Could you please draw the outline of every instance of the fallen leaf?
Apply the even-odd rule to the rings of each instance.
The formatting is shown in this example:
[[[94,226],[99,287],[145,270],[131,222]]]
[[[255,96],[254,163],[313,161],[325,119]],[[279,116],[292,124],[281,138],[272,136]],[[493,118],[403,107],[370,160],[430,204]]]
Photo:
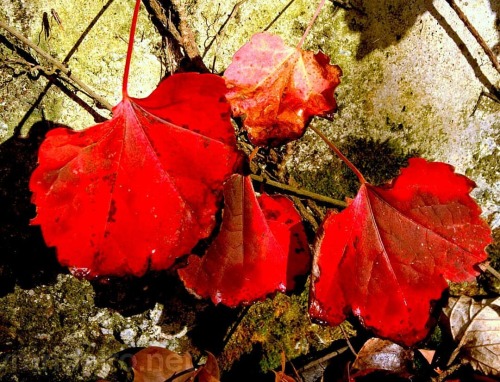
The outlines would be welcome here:
[[[188,258],[188,266],[177,271],[187,289],[201,297],[210,297],[215,304],[222,303],[228,306],[236,306],[242,303],[248,303],[260,299],[277,290],[282,291],[294,288],[294,278],[307,272],[310,261],[310,256],[307,241],[300,216],[289,199],[282,196],[271,196],[264,194],[257,198],[254,192],[250,178],[234,174],[226,183],[224,190],[224,206],[221,230],[202,258],[192,255]]]
[[[259,33],[252,36],[251,40],[236,52],[231,63],[224,74],[228,89],[226,96],[231,105],[234,116],[244,116],[244,124],[251,142],[257,145],[281,144],[302,136],[308,123],[313,116],[327,116],[336,110],[336,102],[334,96],[334,90],[339,83],[342,72],[338,66],[329,64],[329,57],[321,52],[316,53],[286,46],[280,37],[267,33]]]
[[[195,381],[200,382],[220,382],[220,372],[219,367],[217,361],[215,357],[212,353],[208,352],[206,363],[200,367],[196,374],[196,378]]]
[[[162,347],[150,346],[136,353],[132,358],[132,367],[134,375],[134,382],[164,382],[175,375],[175,382],[186,382],[192,378],[195,373],[191,357],[188,353],[181,355]]]
[[[442,163],[432,163],[419,158],[412,158],[409,164],[393,182],[384,186],[376,187],[366,183],[362,185],[356,197],[345,210],[338,214],[329,213],[322,224],[315,246],[316,252],[313,270],[310,311],[312,317],[335,326],[343,321],[350,310],[379,336],[406,345],[412,345],[425,338],[430,329],[432,301],[439,300],[447,285],[446,280],[459,282],[473,279],[478,273],[475,268],[476,264],[485,260],[487,256],[484,250],[491,241],[490,228],[480,217],[480,209],[469,195],[475,184],[464,176],[455,174],[452,166]]]
[[[374,338],[370,338],[363,346],[358,353],[352,367],[352,378],[357,378],[378,371],[382,371],[405,378],[410,377],[413,360],[413,351],[403,347],[391,341]]]
[[[156,270],[168,269],[178,257],[190,251],[200,239],[208,236],[214,227],[216,212],[220,206],[223,183],[235,170],[239,162],[234,133],[229,114],[230,108],[224,98],[226,88],[223,80],[218,75],[185,73],[174,75],[163,81],[151,95],[144,99],[125,97],[113,110],[113,119],[79,132],[61,128],[49,132],[39,151],[39,167],[31,174],[30,187],[38,213],[32,224],[40,225],[47,245],[57,247],[58,261],[84,276],[129,274],[140,276],[149,268]]]
[[[454,340],[458,342],[458,345],[451,357],[450,364],[459,353],[469,361],[473,368],[485,374],[499,376],[500,374],[500,298],[490,299],[485,299],[478,301],[466,296],[461,296],[458,298],[449,298],[448,306],[443,309],[445,314],[448,318]]]

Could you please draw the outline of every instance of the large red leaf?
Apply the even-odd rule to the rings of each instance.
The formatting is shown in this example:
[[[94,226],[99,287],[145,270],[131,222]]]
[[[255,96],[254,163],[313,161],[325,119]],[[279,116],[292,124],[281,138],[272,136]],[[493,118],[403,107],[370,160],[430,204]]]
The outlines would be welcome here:
[[[255,194],[249,177],[234,175],[227,181],[224,190],[224,209],[221,230],[203,258],[194,255],[190,256],[188,266],[178,271],[186,287],[195,294],[202,297],[210,297],[214,303],[222,303],[228,306],[236,306],[242,303],[248,303],[262,298],[276,290],[283,291],[294,288],[294,278],[307,272],[310,261],[310,255],[306,238],[300,216],[289,199],[282,196],[270,196],[263,194],[257,198]]]
[[[244,124],[251,142],[258,145],[279,144],[301,137],[304,132],[306,125],[313,116],[327,116],[336,110],[336,102],[334,98],[334,90],[339,83],[342,72],[338,66],[329,64],[329,57],[321,52],[316,53],[286,46],[280,37],[267,33],[254,34],[249,42],[236,52],[232,62],[224,74],[228,88],[227,98],[231,105],[234,116],[244,116]]]
[[[422,159],[411,159],[409,165],[393,183],[382,187],[363,184],[357,196],[345,210],[338,214],[330,213],[323,223],[317,240],[310,310],[311,316],[335,325],[341,322],[350,310],[379,335],[407,345],[416,343],[427,335],[432,301],[440,298],[442,293],[447,287],[447,279],[455,282],[470,280],[477,274],[474,265],[486,259],[484,248],[491,242],[490,229],[480,217],[480,209],[468,194],[475,185],[470,179],[453,172],[453,167],[443,163],[429,163]]]
[[[113,109],[113,119],[80,132],[59,128],[50,132],[39,150],[39,165],[32,175],[30,186],[37,209],[37,216],[32,222],[41,226],[47,245],[57,247],[58,258],[61,264],[85,270],[90,275],[141,275],[150,267],[155,270],[168,268],[178,256],[188,253],[199,239],[209,235],[215,224],[215,216],[222,194],[223,183],[239,163],[234,133],[229,116],[230,109],[224,98],[225,88],[224,82],[219,76],[188,73],[174,75],[163,81],[151,95],[144,99],[125,98]]]

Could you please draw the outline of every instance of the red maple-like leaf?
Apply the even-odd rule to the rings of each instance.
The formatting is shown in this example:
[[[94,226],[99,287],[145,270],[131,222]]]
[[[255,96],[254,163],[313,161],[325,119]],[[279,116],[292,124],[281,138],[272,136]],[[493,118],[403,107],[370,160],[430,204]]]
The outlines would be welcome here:
[[[230,108],[224,97],[226,89],[223,80],[218,75],[186,73],[174,75],[164,80],[152,94],[143,100],[126,96],[113,110],[113,119],[79,132],[61,128],[51,131],[39,150],[39,167],[33,172],[30,183],[38,213],[33,223],[41,226],[44,237],[49,246],[56,246],[59,261],[63,265],[85,270],[89,275],[142,275],[149,267],[156,270],[169,268],[176,258],[190,251],[199,239],[209,235],[215,224],[215,215],[221,201],[223,183],[235,170],[239,162],[234,133],[230,120]]]
[[[277,290],[282,291],[293,288],[295,277],[306,273],[310,263],[310,255],[306,238],[300,216],[289,199],[283,196],[271,196],[264,194],[257,198],[255,194],[249,177],[234,175],[226,182],[224,189],[224,209],[221,230],[203,258],[194,255],[190,256],[188,266],[178,271],[179,275],[188,289],[200,297],[210,297],[214,303],[222,303],[228,306],[236,306],[242,303],[248,303],[260,299]]]
[[[374,330],[378,335],[406,345],[411,345],[423,339],[429,333],[430,313],[433,300],[438,300],[447,286],[446,280],[460,282],[472,279],[477,273],[473,266],[486,259],[485,248],[491,242],[490,229],[480,217],[480,209],[468,194],[476,184],[464,176],[455,174],[452,166],[442,163],[432,163],[416,158],[410,160],[409,166],[390,184],[378,188],[364,182],[356,197],[345,210],[338,214],[330,213],[323,222],[316,245],[316,255],[313,273],[310,310],[311,316],[334,325],[339,324],[349,311],[360,317],[364,324]]]
[[[228,89],[227,98],[231,105],[234,116],[244,116],[244,125],[252,142],[257,145],[281,144],[302,137],[307,124],[313,116],[327,116],[336,110],[336,102],[334,96],[334,90],[339,83],[342,72],[338,66],[329,64],[329,57],[321,52],[316,53],[286,46],[280,37],[267,33],[254,34],[249,43],[236,52],[230,65],[224,74]]]

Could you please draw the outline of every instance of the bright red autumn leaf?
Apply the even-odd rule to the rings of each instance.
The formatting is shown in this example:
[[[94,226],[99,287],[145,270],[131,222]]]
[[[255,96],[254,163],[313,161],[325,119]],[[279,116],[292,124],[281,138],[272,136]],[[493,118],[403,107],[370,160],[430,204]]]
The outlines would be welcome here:
[[[223,183],[235,170],[240,162],[233,129],[230,119],[230,108],[224,96],[226,91],[224,80],[215,75],[190,73],[172,75],[161,83],[148,97],[141,99],[129,97],[127,87],[134,36],[141,0],[136,0],[132,21],[123,82],[123,99],[113,110],[113,119],[78,132],[61,128],[49,132],[39,151],[39,165],[30,178],[30,189],[33,193],[32,201],[37,207],[37,215],[32,224],[40,225],[47,245],[57,247],[57,255],[61,264],[72,268],[73,272],[83,276],[132,274],[140,277],[149,268],[155,270],[168,269],[177,257],[190,252],[197,242],[211,233],[222,196]]]
[[[486,259],[485,248],[491,242],[490,229],[480,217],[480,209],[469,195],[475,184],[464,176],[455,174],[452,166],[442,163],[432,163],[415,157],[392,183],[379,187],[363,183],[356,197],[345,210],[338,214],[330,213],[323,222],[316,244],[316,253],[311,294],[310,313],[312,317],[335,325],[343,321],[350,311],[361,318],[364,325],[374,330],[378,335],[406,345],[412,345],[421,340],[428,334],[432,301],[439,300],[447,285],[446,280],[459,282],[473,279],[478,274],[474,265]]]
[[[209,235],[215,224],[215,215],[221,201],[223,181],[235,171],[238,161],[235,138],[229,115],[229,106],[224,98],[225,86],[222,78],[209,74],[184,73],[171,76],[165,80],[145,100],[126,96],[113,110],[113,119],[79,132],[61,128],[49,132],[39,151],[39,166],[32,174],[30,186],[38,213],[32,223],[40,225],[47,245],[57,247],[58,260],[63,265],[85,270],[90,275],[142,275],[149,267],[156,270],[169,268],[177,257],[189,252],[198,240]]]
[[[334,90],[339,83],[342,72],[338,66],[329,64],[329,57],[321,52],[316,53],[286,46],[280,37],[267,33],[258,33],[234,55],[232,62],[226,70],[224,76],[228,87],[227,98],[231,105],[234,116],[244,116],[244,124],[251,142],[257,145],[281,144],[302,136],[308,123],[313,116],[327,116],[336,110],[336,102],[334,96]]]
[[[289,199],[283,196],[255,195],[250,177],[244,177],[240,175],[233,175],[226,183],[224,190],[224,205],[222,226],[218,235],[202,258],[194,255],[189,256],[187,267],[179,270],[179,274],[185,285],[191,292],[201,297],[210,297],[215,304],[222,303],[228,306],[236,306],[242,303],[250,303],[278,290],[283,291],[294,288],[294,278],[307,272],[310,261],[310,256],[307,241],[300,216]]]

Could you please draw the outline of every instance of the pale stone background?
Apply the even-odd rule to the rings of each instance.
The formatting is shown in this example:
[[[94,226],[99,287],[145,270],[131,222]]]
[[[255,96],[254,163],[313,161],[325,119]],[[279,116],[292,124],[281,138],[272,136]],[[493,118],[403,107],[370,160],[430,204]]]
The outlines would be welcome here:
[[[354,5],[364,3],[364,14],[337,8],[328,1],[305,43],[304,49],[322,50],[331,57],[331,62],[340,65],[344,74],[341,85],[337,88],[338,114],[333,123],[322,123],[323,128],[334,142],[341,142],[347,138],[373,139],[379,142],[387,141],[404,151],[413,151],[430,160],[442,161],[452,164],[458,172],[466,174],[479,185],[474,194],[484,210],[484,215],[496,229],[500,226],[500,167],[498,163],[500,139],[500,104],[480,95],[482,91],[498,89],[500,77],[479,45],[445,0],[389,1],[369,0],[365,1],[351,1]],[[255,33],[263,30],[289,2],[282,0],[272,2],[246,1],[239,8],[207,55],[206,62],[209,66],[216,55],[215,71],[222,71],[230,62],[232,54]],[[309,188],[326,181],[333,156],[324,144],[312,133],[308,133],[296,146],[288,161],[289,170]],[[499,52],[499,24],[500,0],[469,0],[457,2],[490,47]],[[297,44],[313,13],[318,2],[296,0],[268,30],[278,34],[291,45]],[[200,1],[193,4],[193,23],[198,34],[198,43],[202,48],[208,39],[216,33],[236,2],[231,1],[212,3]],[[311,171],[316,177],[311,179]]]

